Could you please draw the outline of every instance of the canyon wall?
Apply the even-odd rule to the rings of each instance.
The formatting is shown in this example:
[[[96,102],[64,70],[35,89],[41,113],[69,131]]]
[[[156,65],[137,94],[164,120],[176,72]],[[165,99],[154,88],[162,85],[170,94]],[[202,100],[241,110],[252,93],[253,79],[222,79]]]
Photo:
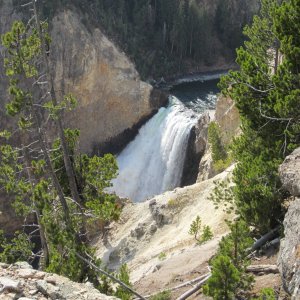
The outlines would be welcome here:
[[[66,94],[71,93],[77,98],[78,104],[77,109],[65,115],[65,121],[67,126],[79,128],[81,132],[80,143],[80,150],[89,153],[96,152],[101,148],[100,154],[111,149],[116,152],[121,148],[133,137],[141,123],[151,116],[159,107],[167,103],[167,98],[165,94],[153,89],[151,85],[141,81],[133,63],[110,41],[106,37],[99,28],[88,28],[83,22],[81,13],[74,8],[59,11],[50,22],[52,43],[50,48],[51,68],[55,81],[55,87],[59,100]],[[0,4],[0,35],[9,30],[14,20],[22,18],[22,13],[17,13],[11,0],[2,0]],[[0,90],[1,117],[3,126],[5,117],[4,104],[8,100],[7,92],[7,81],[1,71],[0,74],[1,85]],[[4,50],[1,46],[0,66],[3,71],[3,62]]]
[[[140,80],[139,75],[133,64],[124,53],[119,51],[115,45],[106,38],[99,28],[95,28],[90,31],[80,20],[80,15],[73,11],[66,10],[55,16],[52,23],[51,35],[53,40],[51,58],[53,62],[53,72],[55,76],[56,89],[60,95],[71,93],[78,99],[78,107],[73,111],[66,114],[66,122],[68,126],[81,129],[80,149],[85,152],[107,152],[100,148],[104,147],[108,150],[120,148],[128,142],[126,135],[130,135],[130,129],[134,130],[135,126],[147,118],[162,105],[167,103],[167,98],[162,93],[153,91],[152,86]]]
[[[224,146],[228,146],[234,137],[240,134],[241,132],[240,126],[241,124],[240,116],[238,110],[234,104],[234,101],[230,98],[220,95],[218,98],[214,114],[211,114],[211,117],[208,123],[211,121],[215,121],[220,127],[221,140]],[[213,177],[218,173],[215,169],[213,165],[212,154],[210,144],[206,142],[205,149],[204,154],[203,154],[199,165],[197,182],[209,179]],[[207,133],[206,129],[206,141],[208,140]]]

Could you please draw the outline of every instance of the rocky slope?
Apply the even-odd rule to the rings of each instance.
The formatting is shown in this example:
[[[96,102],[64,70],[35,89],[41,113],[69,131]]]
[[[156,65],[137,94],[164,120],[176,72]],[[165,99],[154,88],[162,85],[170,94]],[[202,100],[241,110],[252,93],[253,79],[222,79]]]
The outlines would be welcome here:
[[[222,180],[231,174],[232,168],[212,179],[182,188],[178,188],[173,191],[164,194],[142,203],[128,204],[124,208],[119,222],[112,224],[105,241],[104,246],[101,239],[94,242],[98,250],[97,255],[111,268],[116,268],[123,263],[127,263],[131,273],[131,279],[135,286],[141,293],[146,294],[150,291],[164,289],[176,285],[176,278],[189,274],[194,274],[194,278],[200,272],[207,272],[207,261],[216,251],[218,242],[223,234],[228,230],[224,220],[229,217],[221,208],[216,211],[213,204],[208,198],[214,186],[214,180]],[[214,236],[213,240],[198,246],[189,232],[190,224],[198,215],[202,218],[202,224],[211,226]]]
[[[94,288],[91,283],[75,283],[64,277],[57,275],[34,270],[31,266],[24,262],[20,262],[13,265],[0,264],[0,299],[5,300],[13,300],[17,299],[22,300],[45,300],[49,299],[56,300],[116,300],[119,298],[104,295]]]
[[[291,202],[284,220],[284,239],[281,240],[280,251],[278,258],[278,263],[282,279],[284,289],[291,295],[293,300],[300,299],[300,148],[297,148],[291,155],[287,156],[285,160],[281,166],[279,171],[283,186],[292,196]]]

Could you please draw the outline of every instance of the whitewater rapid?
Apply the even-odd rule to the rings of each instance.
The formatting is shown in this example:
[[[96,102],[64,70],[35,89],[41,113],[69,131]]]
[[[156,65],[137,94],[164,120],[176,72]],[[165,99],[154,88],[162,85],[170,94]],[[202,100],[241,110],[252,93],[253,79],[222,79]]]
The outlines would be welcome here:
[[[138,134],[134,140],[123,150],[117,158],[119,169],[119,175],[113,182],[112,190],[119,196],[128,198],[135,202],[139,202],[151,197],[173,189],[180,185],[189,137],[191,129],[197,121],[197,117],[193,111],[187,108],[175,97],[171,95],[168,108],[160,108],[157,114],[153,117],[140,129]]]

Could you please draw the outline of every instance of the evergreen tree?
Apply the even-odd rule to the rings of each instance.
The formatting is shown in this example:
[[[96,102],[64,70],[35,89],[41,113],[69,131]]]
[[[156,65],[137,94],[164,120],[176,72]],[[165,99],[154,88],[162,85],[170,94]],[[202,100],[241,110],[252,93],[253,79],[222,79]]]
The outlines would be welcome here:
[[[231,233],[225,237],[224,236],[219,244],[219,248],[217,254],[212,260],[212,274],[204,288],[204,293],[210,296],[217,300],[230,299],[234,299],[242,291],[248,290],[252,281],[252,277],[246,274],[246,268],[249,264],[249,260],[247,258],[249,248],[254,241],[250,238],[250,232],[248,227],[245,222],[241,220],[238,220],[233,223],[228,223]]]
[[[240,273],[236,267],[233,264],[228,256],[219,255],[213,262],[212,267],[212,274],[208,281],[207,285],[204,288],[204,294],[211,296],[215,300],[231,300],[235,299],[235,293],[238,287],[238,284],[240,280]]]
[[[245,46],[237,50],[237,62],[240,66],[240,70],[231,72],[221,80],[221,85],[224,93],[230,96],[235,102],[241,116],[243,133],[235,142],[233,148],[234,155],[237,162],[237,166],[234,172],[235,192],[236,203],[240,214],[249,224],[257,227],[260,231],[265,232],[276,224],[283,216],[281,202],[284,197],[280,189],[281,185],[278,174],[278,167],[286,155],[290,153],[299,143],[299,58],[296,54],[299,48],[299,10],[297,1],[285,2],[279,6],[276,0],[264,0],[262,4],[260,16],[256,16],[251,27],[246,27],[245,34],[249,37],[249,41],[245,42]],[[282,54],[282,63],[279,65],[279,58]],[[291,27],[287,26],[285,22],[291,22]]]
[[[87,278],[99,286],[96,273],[76,256],[78,252],[84,257],[94,257],[94,250],[87,244],[88,224],[96,219],[105,221],[114,219],[118,217],[119,209],[115,202],[115,197],[105,193],[104,189],[110,186],[110,180],[116,176],[117,170],[115,158],[111,155],[107,155],[102,158],[79,154],[76,148],[79,130],[64,129],[62,125],[62,114],[64,110],[73,108],[76,101],[70,94],[60,101],[56,99],[52,77],[49,71],[48,50],[47,46],[50,42],[50,38],[47,32],[47,23],[40,22],[35,0],[32,4],[34,15],[26,26],[20,20],[14,23],[11,31],[2,36],[2,44],[6,49],[4,62],[6,74],[9,79],[9,88],[10,100],[6,107],[7,113],[14,119],[17,126],[12,133],[7,129],[2,128],[1,135],[0,160],[0,184],[13,198],[16,212],[23,215],[35,214],[43,251],[39,253],[42,267],[46,270],[68,276],[74,280],[83,281]],[[3,247],[1,257],[6,257],[8,247]],[[56,138],[53,144],[49,138],[51,134]],[[27,243],[15,243],[16,248]]]

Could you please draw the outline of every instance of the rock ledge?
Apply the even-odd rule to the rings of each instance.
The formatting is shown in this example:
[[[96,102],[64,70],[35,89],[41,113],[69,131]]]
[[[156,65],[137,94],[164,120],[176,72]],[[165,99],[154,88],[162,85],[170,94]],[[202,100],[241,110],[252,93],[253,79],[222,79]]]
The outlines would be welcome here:
[[[56,300],[116,300],[119,298],[104,295],[94,288],[92,284],[88,282],[86,283],[77,283],[59,275],[47,273],[33,269],[30,265],[24,262],[11,265],[0,263],[0,299],[11,300],[15,299],[24,300],[36,300],[34,299],[43,300],[49,299]]]

